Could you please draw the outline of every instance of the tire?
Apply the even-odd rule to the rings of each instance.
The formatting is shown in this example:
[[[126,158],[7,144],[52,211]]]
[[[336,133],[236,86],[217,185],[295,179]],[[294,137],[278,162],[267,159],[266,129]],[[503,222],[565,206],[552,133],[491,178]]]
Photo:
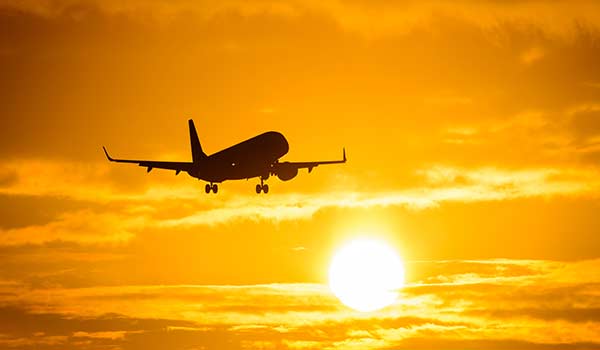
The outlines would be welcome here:
[[[206,184],[205,187],[205,191],[207,194],[210,193],[211,189],[211,185],[210,184]]]
[[[218,186],[217,184],[213,184],[212,187],[212,191],[216,194],[218,191]]]
[[[262,188],[260,184],[257,184],[256,187],[256,193],[259,194],[261,193]]]
[[[269,191],[269,186],[266,184],[264,184],[262,188],[263,191],[266,195]]]

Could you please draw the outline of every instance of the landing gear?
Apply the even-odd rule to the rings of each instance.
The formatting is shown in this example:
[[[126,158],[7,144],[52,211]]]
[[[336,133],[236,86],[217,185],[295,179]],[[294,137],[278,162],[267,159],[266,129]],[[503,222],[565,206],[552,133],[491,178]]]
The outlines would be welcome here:
[[[265,193],[266,195],[269,191],[269,187],[268,184],[264,184],[264,181],[262,177],[261,178],[261,184],[257,184],[256,187],[256,193],[259,194],[261,193],[261,191]]]
[[[207,194],[211,192],[211,191],[216,194],[218,191],[218,185],[216,184],[212,184],[206,184],[205,187],[205,191]]]

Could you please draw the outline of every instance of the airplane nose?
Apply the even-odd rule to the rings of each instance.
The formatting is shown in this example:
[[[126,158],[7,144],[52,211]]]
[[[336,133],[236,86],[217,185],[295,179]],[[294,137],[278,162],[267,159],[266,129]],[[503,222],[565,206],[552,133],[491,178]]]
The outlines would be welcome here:
[[[280,149],[281,155],[282,156],[288,153],[289,149],[289,145],[286,139],[282,134],[278,133],[278,148]]]

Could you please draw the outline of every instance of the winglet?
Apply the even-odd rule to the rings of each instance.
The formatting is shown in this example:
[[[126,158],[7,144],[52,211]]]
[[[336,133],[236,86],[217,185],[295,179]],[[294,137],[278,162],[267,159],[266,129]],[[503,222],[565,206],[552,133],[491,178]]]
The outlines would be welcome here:
[[[346,162],[347,160],[346,156],[345,147],[343,149],[343,162]]]
[[[110,156],[105,147],[104,146],[102,147],[106,156],[109,161],[114,161],[114,159],[110,157]]]

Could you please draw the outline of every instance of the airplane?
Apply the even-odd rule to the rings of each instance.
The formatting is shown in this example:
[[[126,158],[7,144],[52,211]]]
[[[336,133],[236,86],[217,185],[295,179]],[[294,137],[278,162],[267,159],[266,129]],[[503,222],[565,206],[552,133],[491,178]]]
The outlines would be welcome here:
[[[155,168],[160,169],[174,170],[176,175],[183,171],[195,178],[208,182],[205,186],[206,194],[212,192],[216,194],[218,190],[218,184],[228,180],[250,179],[256,177],[260,178],[260,184],[256,185],[256,194],[269,193],[269,185],[264,183],[270,176],[276,176],[283,181],[288,181],[297,176],[299,169],[307,168],[309,173],[316,167],[320,165],[345,163],[347,159],[344,147],[342,160],[300,162],[278,161],[289,151],[289,145],[285,137],[279,132],[269,131],[222,150],[211,155],[207,155],[202,148],[192,119],[188,120],[191,146],[192,162],[180,162],[120,159],[112,158],[103,145],[103,150],[109,162],[133,163],[146,168],[148,173]]]

